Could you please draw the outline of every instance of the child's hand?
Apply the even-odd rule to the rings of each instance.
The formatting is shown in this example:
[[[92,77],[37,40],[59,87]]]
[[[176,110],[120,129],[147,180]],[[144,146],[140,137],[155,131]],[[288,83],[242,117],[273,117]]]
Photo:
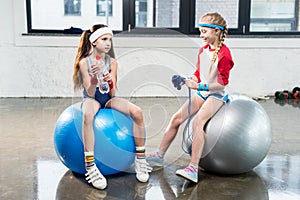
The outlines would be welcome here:
[[[188,88],[194,89],[197,89],[198,87],[198,83],[192,79],[187,79],[186,78],[185,83]]]
[[[94,77],[98,77],[98,76],[101,72],[101,66],[99,65],[92,65],[91,68],[91,75]]]
[[[107,73],[103,75],[103,80],[107,82],[113,81],[112,80],[112,75],[109,73]]]

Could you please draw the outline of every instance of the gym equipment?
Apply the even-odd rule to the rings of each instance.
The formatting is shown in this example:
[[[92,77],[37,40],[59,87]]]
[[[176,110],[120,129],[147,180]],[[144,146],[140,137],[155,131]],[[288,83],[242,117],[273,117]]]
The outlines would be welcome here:
[[[199,165],[207,171],[222,174],[238,174],[247,172],[255,167],[264,159],[268,152],[271,144],[272,136],[271,125],[270,120],[267,114],[260,104],[253,100],[245,96],[239,95],[231,95],[229,99],[229,103],[226,103],[208,122],[205,127],[206,137],[205,143],[201,159]]]
[[[275,98],[283,100],[286,99],[296,99],[300,98],[300,88],[298,87],[294,87],[292,91],[285,90],[283,91],[276,91],[274,95],[275,97]]]
[[[300,88],[298,87],[294,87],[292,91],[293,95],[294,100],[295,99],[299,99],[300,97]]]
[[[181,86],[185,84],[185,78],[180,76],[181,75],[173,75],[172,78],[172,82],[175,88],[177,88],[177,90],[181,90]]]
[[[133,164],[135,157],[135,146],[133,134],[133,119],[113,109],[100,109],[100,111],[96,114],[93,127],[95,135],[95,146],[94,150],[95,158],[95,162],[103,175],[114,174],[127,169]],[[66,167],[75,172],[81,174],[85,174],[84,149],[82,139],[82,120],[81,103],[76,103],[65,109],[57,120],[54,132],[54,144],[57,155]]]
[[[287,99],[292,99],[293,98],[293,94],[290,92],[286,90],[285,90],[281,92],[280,91],[276,91],[275,93],[275,97],[282,100]]]

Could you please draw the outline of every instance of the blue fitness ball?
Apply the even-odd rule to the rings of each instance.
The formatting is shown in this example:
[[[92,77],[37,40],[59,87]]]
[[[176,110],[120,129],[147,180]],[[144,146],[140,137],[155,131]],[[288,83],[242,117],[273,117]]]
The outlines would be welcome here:
[[[133,119],[114,109],[102,109],[96,114],[93,127],[94,128],[95,140],[94,152],[95,156],[95,162],[103,175],[108,175],[117,173],[122,171],[126,171],[133,163],[135,158],[135,146],[133,132]],[[70,106],[66,109],[63,112],[57,120],[54,132],[54,144],[57,155],[64,165],[74,172],[81,174],[85,174],[84,149],[82,139],[82,113],[80,107],[81,103],[77,103]]]

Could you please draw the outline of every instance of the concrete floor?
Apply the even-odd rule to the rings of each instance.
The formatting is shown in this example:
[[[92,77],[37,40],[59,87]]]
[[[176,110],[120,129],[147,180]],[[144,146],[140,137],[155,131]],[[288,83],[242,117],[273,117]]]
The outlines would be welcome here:
[[[300,144],[299,101],[281,101],[277,102],[273,99],[259,101],[268,114],[271,120],[273,132],[272,144],[268,155],[258,166],[251,171],[240,175],[224,176],[199,171],[200,182],[195,184],[175,175],[176,169],[186,166],[190,158],[181,150],[181,138],[180,133],[166,155],[166,164],[164,169],[154,170],[148,183],[139,183],[136,179],[134,173],[121,173],[113,175],[107,177],[109,187],[103,191],[97,190],[88,185],[82,176],[71,172],[59,160],[54,149],[53,134],[56,121],[64,109],[81,100],[74,98],[1,98],[0,103],[0,150],[1,154],[0,199],[7,200],[13,199],[24,200],[38,199],[43,200],[53,200],[84,199],[88,200],[99,199],[205,199],[224,200],[228,199],[262,200],[266,199],[277,200],[285,199],[290,200],[300,200]],[[128,99],[143,108],[147,128],[147,151],[151,152],[157,148],[163,132],[171,116],[183,102],[185,98],[134,98]]]

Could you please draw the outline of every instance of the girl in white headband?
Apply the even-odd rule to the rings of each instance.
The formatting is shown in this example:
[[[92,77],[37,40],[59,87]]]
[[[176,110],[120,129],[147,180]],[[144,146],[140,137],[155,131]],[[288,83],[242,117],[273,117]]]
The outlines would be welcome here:
[[[105,25],[98,24],[93,26],[90,30],[87,30],[82,33],[74,66],[73,80],[74,84],[74,90],[83,89],[83,100],[82,105],[83,119],[82,134],[84,149],[86,167],[87,175],[86,179],[96,188],[101,189],[105,189],[107,185],[107,182],[105,178],[101,173],[101,169],[98,169],[94,161],[94,135],[93,124],[96,113],[102,108],[112,108],[132,117],[134,122],[134,139],[136,147],[136,152],[135,167],[137,179],[141,182],[147,182],[149,178],[149,174],[151,169],[145,159],[145,136],[144,132],[145,128],[143,116],[141,109],[132,103],[118,97],[115,97],[115,87],[117,83],[117,75],[118,63],[114,58],[114,54],[112,46],[112,42],[113,32]],[[101,75],[103,67],[107,69],[107,73],[103,75],[103,80],[109,84],[109,93],[101,93],[99,90],[99,75]]]

